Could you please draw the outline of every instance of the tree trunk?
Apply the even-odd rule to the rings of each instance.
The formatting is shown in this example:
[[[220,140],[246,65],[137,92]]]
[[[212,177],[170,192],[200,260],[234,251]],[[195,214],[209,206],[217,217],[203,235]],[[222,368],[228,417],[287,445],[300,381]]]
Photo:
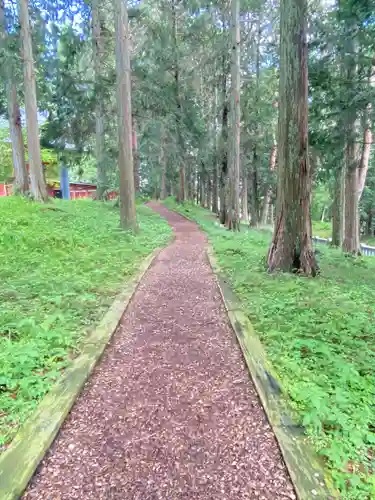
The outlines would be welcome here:
[[[343,251],[357,256],[360,252],[359,232],[358,221],[358,184],[357,159],[356,145],[352,143],[353,144],[348,144],[346,153],[347,161],[347,169],[345,179],[345,229],[343,244]]]
[[[346,134],[345,161],[346,172],[345,181],[345,219],[344,238],[342,247],[345,252],[355,255],[360,254],[359,230],[359,216],[358,212],[359,192],[359,188],[358,184],[359,178],[358,172],[360,159],[360,149],[358,144],[359,130],[359,122],[356,109],[352,105],[347,109],[345,114],[346,120],[345,126]],[[353,33],[346,41],[346,50],[348,55],[345,59],[346,78],[349,86],[349,99],[352,103],[357,93],[357,79],[358,69],[357,64],[356,41]],[[355,34],[356,26],[350,21],[348,27],[353,28]]]
[[[12,149],[12,153],[14,176],[13,193],[25,194],[28,190],[28,178],[25,160],[25,156],[20,109],[17,96],[17,90],[14,82],[13,65],[6,61],[3,68],[3,75],[6,82],[8,103],[9,124]],[[4,7],[4,0],[0,0],[0,30],[1,46],[5,54],[7,50],[7,30]]]
[[[28,6],[28,0],[20,0],[19,4],[20,8],[20,13],[19,13],[21,29],[21,35],[23,51],[24,84],[25,107],[27,128],[30,184],[30,188],[31,194],[35,200],[42,201],[47,201],[48,196],[41,158],[37,105],[36,92],[36,82],[33,55],[31,30]]]
[[[249,222],[248,205],[248,175],[246,169],[244,168],[243,176],[242,195],[242,220],[247,222],[248,223]]]
[[[205,201],[206,195],[206,187],[207,174],[205,164],[202,160],[201,162],[200,183],[200,203],[201,207],[205,208],[206,199]]]
[[[95,134],[96,138],[95,147],[96,160],[97,178],[97,199],[101,200],[104,199],[108,186],[106,171],[104,133],[104,121],[103,102],[102,79],[103,47],[103,42],[101,34],[101,26],[100,5],[99,0],[93,0],[92,5],[92,28],[94,55],[95,92],[96,99],[95,106]]]
[[[227,223],[228,229],[235,230],[240,230],[239,195],[240,157],[240,122],[241,118],[240,113],[240,34],[239,11],[239,0],[231,0],[232,61],[231,68],[231,129],[230,152],[229,156],[230,160],[229,191],[228,218]]]
[[[250,227],[257,227],[259,222],[259,203],[258,180],[258,166],[259,162],[255,144],[253,150],[253,163],[250,167],[249,171],[250,181],[250,224],[249,222]]]
[[[260,220],[260,224],[264,226],[267,225],[269,210],[273,193],[272,186],[268,184],[266,191],[263,203],[261,216]],[[269,164],[269,171],[270,173],[274,172],[276,164],[277,152],[277,143],[275,142],[272,146],[270,155]]]
[[[227,208],[226,201],[227,195],[226,190],[228,167],[228,156],[226,147],[228,136],[228,106],[227,102],[224,102],[223,105],[222,123],[221,140],[221,161],[220,184],[220,220],[221,224],[225,224],[227,219]],[[225,79],[226,82],[226,76]]]
[[[178,202],[180,203],[184,203],[186,198],[185,185],[185,169],[183,165],[181,165],[179,171],[179,183],[178,198]]]
[[[274,220],[274,216],[275,208],[273,203],[271,203],[270,206],[270,211],[269,220],[271,225],[273,226],[275,221]]]
[[[29,188],[28,182],[28,178],[25,159],[25,154],[22,130],[20,107],[18,103],[16,85],[9,79],[8,86],[8,92],[10,136],[12,144],[12,153],[14,173],[14,187],[13,192],[23,194],[27,193]]]
[[[212,190],[212,212],[216,214],[219,212],[218,203],[218,160],[217,162],[218,157],[217,136],[218,123],[217,116],[217,89],[215,84],[215,89],[214,112],[214,156],[213,167]]]
[[[327,208],[328,207],[324,206],[322,212],[321,218],[321,222],[324,222],[325,218],[325,216]]]
[[[118,162],[120,177],[120,224],[123,229],[137,229],[133,166],[132,149],[132,124],[131,101],[131,76],[129,42],[129,32],[128,25],[127,4],[127,0],[116,0],[115,18],[116,34],[116,62],[117,84],[118,125],[119,145],[119,157]]]
[[[133,115],[132,122],[132,141],[133,161],[134,183],[135,192],[138,193],[140,192],[140,174],[139,169],[140,165],[139,164],[140,162],[138,149],[137,132],[137,121],[135,115]]]
[[[161,200],[165,200],[167,198],[166,175],[167,167],[165,151],[164,127],[162,126],[160,137],[160,153],[161,175],[161,187],[160,196]]]
[[[333,199],[332,212],[332,240],[331,245],[337,247],[341,247],[343,240],[344,228],[344,224],[345,190],[344,188],[345,184],[345,170],[342,166],[337,172],[335,178],[335,182]]]
[[[361,157],[358,170],[358,202],[361,199],[366,180],[369,164],[372,142],[373,144],[372,124],[369,117],[371,112],[371,103],[367,107],[364,126],[363,139],[363,144]]]
[[[212,184],[211,177],[208,173],[207,178],[207,209],[210,210],[211,210],[212,206]]]
[[[278,146],[278,190],[276,222],[272,241],[268,255],[268,264],[269,270],[297,271],[306,275],[316,276],[318,268],[312,246],[310,207],[311,175],[308,154],[308,82],[306,28],[307,12],[307,0],[283,0],[281,4],[280,33],[280,68]]]
[[[259,112],[260,86],[260,52],[261,30],[261,22],[262,12],[259,12],[258,21],[256,43],[256,78],[255,101],[255,112],[257,116],[255,124],[255,138],[253,146],[253,161],[250,170],[250,227],[257,227],[259,223],[260,209],[258,183],[258,173],[260,169],[260,160],[257,148],[257,143],[260,138],[259,129],[259,123],[260,119]]]
[[[178,146],[180,150],[179,171],[179,187],[177,199],[178,203],[184,203],[185,199],[185,171],[183,154],[184,148],[184,143],[181,130],[182,120],[182,112],[180,94],[180,82],[179,59],[178,46],[177,31],[178,33],[177,24],[176,0],[172,0],[172,26],[173,48],[174,70],[174,83],[175,99],[176,111],[175,116],[177,139]]]
[[[265,226],[267,225],[268,215],[269,215],[270,201],[271,195],[270,195],[268,190],[267,190],[262,207],[262,209],[260,219],[260,224],[261,226]]]
[[[368,214],[367,223],[366,232],[368,236],[372,236],[373,234],[373,209],[371,206],[368,210]]]
[[[222,59],[222,90],[221,88],[222,96],[222,120],[220,144],[221,167],[220,170],[220,223],[224,225],[227,220],[227,187],[228,165],[228,120],[229,108],[227,98],[227,78],[228,64],[226,54],[223,52]],[[224,20],[223,23],[225,25]]]

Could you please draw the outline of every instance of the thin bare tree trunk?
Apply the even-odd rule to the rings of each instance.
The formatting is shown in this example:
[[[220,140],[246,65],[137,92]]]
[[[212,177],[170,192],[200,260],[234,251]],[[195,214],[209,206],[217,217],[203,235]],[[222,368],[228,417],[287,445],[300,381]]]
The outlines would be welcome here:
[[[163,200],[167,198],[166,172],[167,168],[165,150],[165,145],[164,128],[162,124],[161,128],[160,139],[160,153],[161,175],[161,192],[160,196],[161,200]]]
[[[342,165],[338,170],[335,177],[335,181],[333,197],[332,216],[332,246],[341,247],[343,242],[344,224],[344,210],[345,202],[344,204],[345,194],[345,170]]]
[[[255,112],[258,118],[255,123],[255,139],[253,145],[253,161],[250,170],[250,223],[250,227],[257,227],[260,219],[260,208],[258,182],[258,173],[260,170],[260,156],[259,158],[257,143],[260,139],[259,128],[259,115],[258,104],[260,96],[260,54],[261,28],[262,12],[259,11],[256,42],[256,78],[255,101]]]
[[[358,213],[358,175],[357,168],[358,154],[356,145],[353,143],[348,143],[346,150],[347,166],[345,180],[345,230],[343,244],[343,251],[356,255],[360,254],[359,240]]]
[[[10,136],[12,144],[12,153],[14,173],[15,177],[14,182],[14,186],[13,193],[26,194],[29,188],[28,183],[28,178],[25,159],[25,154],[22,130],[21,116],[20,109],[17,97],[17,92],[15,84],[9,79],[8,86],[8,92]]]
[[[93,0],[92,5],[92,22],[94,58],[95,88],[95,95],[96,99],[95,106],[95,134],[96,138],[95,147],[97,178],[97,199],[101,200],[105,197],[105,193],[108,188],[105,160],[104,127],[103,95],[102,86],[102,80],[103,46],[103,40],[101,34],[101,27],[100,4],[99,0]]]
[[[120,224],[123,229],[137,229],[133,165],[132,148],[132,124],[131,101],[131,77],[127,4],[127,0],[116,0],[115,18],[116,34],[116,61],[117,83],[118,124],[119,146],[119,157],[118,162],[120,177]]]
[[[12,153],[14,176],[13,193],[25,194],[28,190],[28,178],[25,159],[25,154],[22,130],[21,115],[17,95],[17,91],[15,83],[12,63],[6,62],[2,70],[4,79],[6,81],[8,104],[9,124],[12,149]],[[0,0],[0,34],[1,46],[6,54],[7,48],[7,29],[5,17],[4,0]]]
[[[274,218],[275,208],[273,203],[271,203],[270,206],[270,211],[269,220],[271,225],[273,226],[274,224]]]
[[[138,149],[137,130],[137,120],[135,115],[133,115],[132,122],[132,140],[133,160],[134,182],[135,192],[138,193],[140,192],[140,171],[139,173],[140,164],[139,166],[140,161]]]
[[[177,17],[176,6],[177,0],[172,0],[171,9],[172,7],[172,26],[173,48],[174,70],[174,84],[176,111],[175,115],[177,139],[178,146],[180,150],[179,171],[179,187],[177,199],[179,203],[184,203],[186,196],[185,189],[185,171],[183,154],[184,148],[184,143],[181,130],[182,122],[182,112],[180,94],[180,77],[179,62],[178,39]]]
[[[346,175],[345,178],[345,219],[344,238],[342,247],[345,252],[356,255],[360,254],[359,231],[359,216],[358,212],[359,192],[358,182],[359,180],[358,171],[360,160],[360,151],[358,142],[360,124],[358,118],[356,110],[351,107],[346,111],[346,121],[345,125],[346,135],[345,160]],[[356,81],[358,72],[356,48],[357,41],[353,34],[346,40],[346,48],[348,55],[345,60],[346,78],[349,85],[350,101],[354,100],[357,92],[356,85]],[[354,29],[354,34],[357,27],[351,21],[348,26]]]
[[[366,111],[366,115],[365,119],[363,137],[363,144],[361,157],[358,170],[358,199],[360,202],[364,188],[366,180],[369,164],[372,142],[373,144],[372,124],[369,117],[371,112],[371,104],[369,104]]]
[[[20,0],[19,4],[20,14],[21,35],[23,51],[24,81],[25,106],[28,142],[29,168],[31,185],[30,186],[31,194],[35,200],[42,201],[48,201],[48,196],[41,158],[37,104],[36,93],[36,82],[33,55],[31,30],[28,6],[28,0]]]
[[[179,203],[184,203],[186,198],[186,194],[185,177],[185,169],[183,165],[181,165],[179,171],[179,182],[178,199]]]
[[[267,225],[269,210],[271,202],[272,196],[272,187],[270,184],[267,188],[262,208],[261,219],[261,225]],[[272,146],[270,155],[269,164],[269,169],[270,173],[274,172],[276,164],[277,152],[277,143],[275,142]]]
[[[239,0],[231,0],[232,61],[231,68],[231,136],[230,145],[229,192],[228,215],[227,225],[230,230],[240,230],[239,192],[240,160],[240,66],[240,35],[239,12]]]
[[[226,88],[227,76],[225,72],[225,64],[226,60],[224,55],[223,57],[224,67],[222,85],[222,107],[223,105],[222,114],[221,142],[220,146],[221,158],[220,181],[220,220],[221,224],[225,224],[227,219],[227,196],[226,189],[228,170],[228,154],[227,150],[228,136],[228,117],[229,111],[226,96]]]
[[[212,210],[212,180],[210,174],[208,174],[207,179],[207,208],[210,210]]]
[[[213,168],[212,191],[212,210],[216,215],[219,211],[218,206],[218,156],[219,158],[218,151],[218,143],[217,139],[218,121],[217,117],[218,105],[218,90],[215,83],[214,111],[214,128],[213,132],[214,136],[214,157]]]
[[[247,222],[248,223],[249,222],[248,205],[248,173],[245,167],[243,168],[243,172],[242,199],[242,220]]]
[[[297,271],[307,275],[316,275],[318,268],[312,248],[312,234],[310,210],[311,174],[308,153],[308,88],[307,49],[306,33],[307,29],[307,0],[282,0],[281,5],[280,28],[280,67],[278,149],[278,193],[276,222],[272,241],[268,255],[268,266],[270,271],[278,269],[286,271]]]

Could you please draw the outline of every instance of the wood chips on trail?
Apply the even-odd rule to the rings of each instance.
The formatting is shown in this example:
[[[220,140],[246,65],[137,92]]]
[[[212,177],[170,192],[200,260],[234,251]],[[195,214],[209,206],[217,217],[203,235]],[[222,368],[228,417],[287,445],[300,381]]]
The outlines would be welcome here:
[[[215,279],[206,257],[206,238],[193,223],[153,202],[151,207],[165,217],[174,228],[176,238],[172,244],[161,252],[143,279],[102,359],[73,408],[54,444],[42,463],[24,495],[23,499],[142,500],[295,499],[295,494],[275,439],[250,378],[234,335],[230,327]]]

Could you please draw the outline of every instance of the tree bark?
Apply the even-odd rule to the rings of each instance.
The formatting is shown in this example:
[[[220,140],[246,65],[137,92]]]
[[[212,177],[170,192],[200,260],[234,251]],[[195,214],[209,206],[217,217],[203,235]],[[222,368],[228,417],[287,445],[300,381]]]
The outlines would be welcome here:
[[[269,210],[271,202],[273,192],[272,185],[267,185],[266,191],[263,203],[261,217],[260,222],[263,226],[267,225]],[[269,161],[269,172],[272,173],[275,171],[276,162],[277,154],[277,143],[275,142],[272,146]]]
[[[135,115],[133,115],[132,122],[132,141],[133,161],[134,183],[135,192],[138,193],[140,192],[140,174],[139,170],[140,164],[139,166],[140,161],[138,149],[137,130],[137,120]]]
[[[297,271],[306,275],[316,276],[318,268],[312,246],[312,234],[310,210],[311,176],[308,154],[308,81],[306,32],[307,10],[307,0],[282,0],[281,5],[280,32],[280,68],[278,146],[278,190],[276,222],[272,241],[268,255],[268,264],[269,270]]]
[[[212,182],[210,174],[208,174],[207,177],[207,200],[206,205],[207,203],[207,209],[211,211],[212,209]]]
[[[360,249],[358,219],[358,175],[357,168],[358,154],[356,145],[353,143],[349,143],[346,148],[347,166],[345,180],[345,222],[343,246],[343,251],[355,255],[360,255]]]
[[[165,151],[165,144],[164,129],[163,125],[161,129],[160,140],[160,157],[161,171],[161,187],[160,196],[161,200],[165,200],[167,197],[167,188],[166,175],[167,167]]]
[[[343,242],[344,226],[345,217],[344,219],[345,195],[345,170],[342,165],[341,168],[336,172],[333,198],[332,213],[332,240],[331,245],[337,247],[341,247]]]
[[[250,185],[250,218],[249,227],[257,227],[259,222],[259,203],[258,180],[258,166],[259,162],[257,153],[256,146],[254,146],[253,151],[253,162],[249,169]]]
[[[350,29],[350,35],[346,41],[346,50],[348,55],[345,59],[346,77],[349,87],[349,99],[351,103],[350,107],[346,110],[346,118],[345,129],[346,133],[345,162],[346,175],[345,178],[345,223],[343,245],[342,244],[343,251],[355,255],[360,255],[358,202],[359,202],[358,170],[360,159],[360,149],[358,144],[359,130],[359,122],[356,110],[352,103],[355,99],[357,91],[356,86],[356,81],[358,72],[355,35],[356,31],[356,26],[350,21],[348,26]]]
[[[136,209],[135,200],[134,179],[132,149],[132,124],[131,101],[131,77],[127,4],[127,0],[116,0],[115,18],[116,34],[116,63],[117,85],[118,124],[119,146],[119,155],[118,164],[120,176],[120,224],[123,229],[128,229],[137,230]]]
[[[222,122],[221,139],[221,160],[220,183],[220,220],[221,224],[225,224],[227,220],[227,208],[226,201],[227,195],[226,190],[228,167],[228,155],[227,151],[226,146],[228,139],[228,103],[225,101],[223,104]],[[226,83],[226,75],[225,77],[225,85]]]
[[[223,53],[222,58],[222,73],[221,90],[222,96],[221,100],[222,106],[222,118],[220,144],[220,162],[221,164],[219,185],[220,183],[220,223],[224,225],[227,220],[227,200],[228,154],[228,119],[229,109],[227,97],[227,87],[228,63],[226,53]]]
[[[30,179],[30,188],[31,194],[35,200],[46,202],[48,200],[48,196],[41,158],[37,105],[36,92],[36,82],[33,55],[31,30],[28,6],[28,0],[20,0],[19,5],[20,12],[19,13],[21,29],[21,35],[23,51],[24,83],[25,106],[28,144],[29,167]]]
[[[367,107],[366,111],[363,136],[363,144],[361,157],[358,170],[358,202],[361,199],[365,184],[368,170],[371,151],[371,147],[373,142],[372,125],[370,119],[370,115],[372,107],[370,103]]]
[[[218,203],[218,163],[217,158],[218,160],[217,136],[218,123],[217,116],[217,109],[218,105],[217,100],[217,89],[215,84],[214,112],[214,128],[213,132],[214,136],[214,156],[213,167],[212,190],[212,212],[216,214],[219,212]]]
[[[229,177],[229,197],[227,227],[231,230],[240,230],[239,195],[240,157],[240,122],[241,118],[240,113],[240,35],[239,12],[239,0],[231,0],[232,61],[231,68],[231,131],[230,152],[229,156],[230,160]]]
[[[22,130],[21,115],[17,95],[17,90],[14,80],[13,65],[6,61],[4,68],[3,74],[6,84],[8,104],[9,124],[12,149],[12,154],[14,174],[13,193],[25,194],[28,190],[28,178],[25,159],[25,154]],[[7,29],[5,17],[4,0],[0,0],[0,30],[1,46],[6,54],[7,49]]]
[[[180,203],[184,203],[186,199],[186,194],[185,175],[185,169],[183,165],[180,165],[179,174],[179,183],[178,198],[178,202]]]
[[[248,174],[245,168],[244,167],[243,175],[242,196],[242,220],[247,222],[248,223],[249,222],[248,205]]]
[[[260,96],[260,51],[261,29],[261,12],[259,12],[257,27],[256,50],[256,78],[255,101],[255,112],[257,116],[255,124],[255,138],[253,146],[253,161],[250,170],[250,227],[257,227],[259,223],[260,213],[259,191],[258,186],[258,173],[260,169],[260,160],[257,147],[257,142],[259,139],[259,118],[258,104]]]
[[[366,232],[368,236],[372,236],[373,234],[373,210],[372,205],[368,210],[368,214],[367,223]]]
[[[104,126],[104,119],[102,81],[103,45],[103,40],[101,34],[102,29],[100,11],[100,4],[99,0],[93,0],[92,5],[92,32],[93,38],[94,60],[95,90],[95,95],[96,99],[95,106],[95,147],[97,178],[97,199],[101,200],[105,198],[105,194],[108,188],[105,159]]]
[[[25,159],[25,154],[22,130],[21,116],[20,109],[17,97],[17,91],[14,82],[10,79],[8,82],[8,92],[10,136],[12,144],[12,156],[13,160],[14,176],[13,192],[23,194],[27,193],[29,188],[28,178]]]
[[[180,150],[179,182],[179,187],[177,199],[178,203],[184,203],[186,198],[185,187],[185,171],[183,154],[184,148],[184,143],[181,130],[182,120],[182,112],[180,94],[180,81],[179,58],[178,50],[177,25],[177,19],[176,4],[177,0],[172,0],[171,6],[172,10],[172,30],[173,48],[174,70],[174,86],[176,110],[175,116],[177,139],[178,146]]]

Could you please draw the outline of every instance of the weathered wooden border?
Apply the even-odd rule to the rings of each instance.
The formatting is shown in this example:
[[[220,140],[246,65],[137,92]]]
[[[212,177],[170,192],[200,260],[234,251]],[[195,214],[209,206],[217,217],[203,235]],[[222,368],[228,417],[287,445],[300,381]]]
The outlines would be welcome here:
[[[7,450],[0,457],[0,500],[14,500],[21,497],[36,469],[52,443],[66,417],[109,342],[129,304],[142,278],[161,249],[157,249],[141,263],[139,273],[129,281],[117,296],[112,305],[95,330],[83,343],[80,355],[74,360],[70,366],[40,403],[36,411],[22,426]]]
[[[295,420],[283,396],[283,391],[274,375],[274,371],[266,356],[264,349],[240,303],[228,285],[217,261],[212,248],[207,249],[208,260],[216,277],[219,289],[228,314],[229,319],[237,338],[250,374],[277,440],[298,497],[301,500],[321,499],[328,500],[340,497],[333,487],[329,475],[325,470],[322,462],[308,442],[303,427],[295,424]]]

